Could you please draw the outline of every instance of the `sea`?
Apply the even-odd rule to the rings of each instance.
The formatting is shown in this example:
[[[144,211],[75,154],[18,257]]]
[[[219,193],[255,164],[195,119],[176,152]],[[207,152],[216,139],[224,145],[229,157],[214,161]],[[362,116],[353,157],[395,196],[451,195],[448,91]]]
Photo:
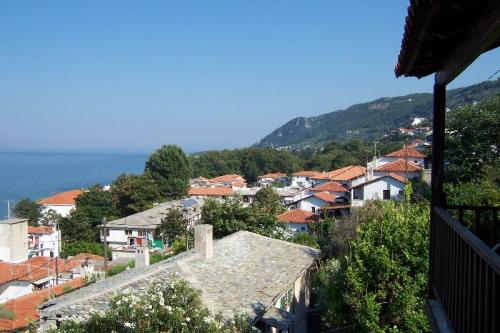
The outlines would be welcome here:
[[[6,218],[8,202],[10,200],[11,212],[14,206],[20,199],[25,198],[36,200],[64,191],[79,188],[85,188],[98,183],[104,185],[110,185],[116,177],[123,173],[132,174],[142,174],[148,155],[116,154],[66,153],[0,153],[0,219]]]

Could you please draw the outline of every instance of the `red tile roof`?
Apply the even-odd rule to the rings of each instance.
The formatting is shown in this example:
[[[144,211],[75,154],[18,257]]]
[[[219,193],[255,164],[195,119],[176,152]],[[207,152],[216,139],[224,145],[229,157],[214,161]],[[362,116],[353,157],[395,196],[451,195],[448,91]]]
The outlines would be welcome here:
[[[260,176],[257,178],[269,178],[274,179],[286,177],[286,174],[277,172],[279,173],[268,173]]]
[[[32,226],[28,226],[28,234],[42,234],[40,235],[50,234],[54,232],[52,228],[53,227],[46,226],[42,226],[36,227]]]
[[[321,192],[325,191],[330,192],[348,192],[348,189],[347,189],[337,182],[329,181],[331,182],[324,183],[315,187],[311,188],[310,187],[310,191]]]
[[[362,166],[349,166],[338,169],[312,177],[315,179],[326,180],[345,181],[360,177],[364,175],[366,171],[366,168]]]
[[[416,149],[408,147],[407,149],[403,148],[399,150],[386,155],[386,156],[391,157],[398,157],[402,158],[406,157],[411,158],[424,158],[427,156],[417,151]]]
[[[319,193],[315,193],[311,196],[313,196],[322,200],[328,203],[335,203],[336,197],[336,196],[327,192],[317,192]]]
[[[51,258],[42,256],[36,256],[28,260],[15,264],[4,262],[0,262],[0,285],[16,280],[33,282],[49,276],[54,275],[55,269],[55,258]],[[58,268],[59,272],[64,272],[69,271],[78,266],[79,263],[71,260],[57,259]]]
[[[315,222],[319,220],[319,215],[317,215],[317,214],[300,209],[294,209],[278,215],[278,219],[281,221],[285,222],[300,223],[306,223],[306,224]]]
[[[104,261],[104,257],[97,255],[89,253],[80,253],[76,255],[69,258],[70,260],[75,261],[84,261],[87,259],[91,261]]]
[[[313,177],[321,174],[321,172],[315,171],[301,171],[293,174],[293,176],[302,177]]]
[[[214,183],[223,182],[246,182],[244,178],[240,175],[236,174],[228,174],[224,175],[210,179],[210,182]]]
[[[189,189],[188,194],[191,196],[228,196],[233,194],[234,192],[232,188],[228,187],[193,187]]]
[[[59,296],[68,291],[68,286],[70,289],[81,288],[84,284],[82,278],[78,278],[49,288],[34,292],[30,294],[10,300],[3,304],[4,308],[10,310],[14,315],[14,319],[10,319],[0,318],[0,331],[9,331],[18,330],[27,327],[30,322],[37,321],[39,320],[39,306],[51,297]]]
[[[390,174],[386,175],[397,180],[404,183],[407,181],[407,178],[403,176],[393,173],[388,173]]]
[[[83,192],[82,190],[78,189],[74,190],[59,193],[47,198],[43,199],[39,202],[43,205],[74,205],[75,203],[75,198],[82,194]]]
[[[403,159],[398,159],[398,160],[383,165],[375,169],[375,171],[390,172],[417,172],[421,169],[419,165],[414,163],[410,161],[407,162]]]

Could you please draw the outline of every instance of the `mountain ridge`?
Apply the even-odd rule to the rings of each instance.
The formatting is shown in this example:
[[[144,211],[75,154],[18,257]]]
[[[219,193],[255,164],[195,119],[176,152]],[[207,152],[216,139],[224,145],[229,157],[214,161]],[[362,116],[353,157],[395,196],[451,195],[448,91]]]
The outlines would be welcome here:
[[[367,140],[380,138],[386,133],[398,128],[408,126],[412,118],[421,117],[432,119],[433,93],[413,93],[407,95],[391,97],[383,97],[367,102],[354,104],[345,109],[338,110],[311,117],[296,117],[282,125],[253,145],[255,147],[289,148],[294,149],[312,145],[321,144],[334,140],[362,139]],[[489,81],[447,91],[447,108],[482,100],[500,92],[500,78],[493,81]]]

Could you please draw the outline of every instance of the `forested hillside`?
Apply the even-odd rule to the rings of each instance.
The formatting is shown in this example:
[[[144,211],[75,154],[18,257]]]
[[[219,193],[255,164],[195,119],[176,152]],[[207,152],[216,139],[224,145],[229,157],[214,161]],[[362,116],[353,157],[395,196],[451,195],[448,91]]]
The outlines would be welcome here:
[[[408,126],[413,117],[432,118],[432,93],[418,93],[404,96],[382,98],[366,103],[356,104],[346,109],[332,112],[315,117],[301,117],[291,120],[262,139],[254,146],[261,147],[282,147],[291,146],[296,149],[309,145],[320,144],[334,140],[343,140],[355,139],[370,140],[380,138],[383,134],[399,127]],[[493,81],[457,89],[449,90],[447,103],[448,107],[480,101],[495,94],[500,92],[500,79]]]

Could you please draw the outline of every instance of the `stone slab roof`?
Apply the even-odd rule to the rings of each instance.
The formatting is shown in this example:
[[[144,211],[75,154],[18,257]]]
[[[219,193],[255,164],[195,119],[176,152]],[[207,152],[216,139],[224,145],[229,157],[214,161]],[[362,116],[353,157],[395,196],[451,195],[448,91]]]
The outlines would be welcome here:
[[[220,312],[225,318],[230,318],[235,313],[244,312],[253,317],[257,318],[273,307],[279,297],[284,294],[309,267],[314,264],[319,254],[319,250],[288,242],[269,238],[245,231],[241,231],[214,242],[213,255],[210,259],[204,259],[192,250],[147,267],[131,269],[124,272],[48,302],[42,308],[41,318],[55,319],[57,315],[63,319],[82,319],[89,315],[89,311],[105,311],[111,297],[116,293],[127,289],[145,291],[150,281],[156,279],[169,281],[176,272],[196,289],[201,291],[204,304],[214,313]]]

